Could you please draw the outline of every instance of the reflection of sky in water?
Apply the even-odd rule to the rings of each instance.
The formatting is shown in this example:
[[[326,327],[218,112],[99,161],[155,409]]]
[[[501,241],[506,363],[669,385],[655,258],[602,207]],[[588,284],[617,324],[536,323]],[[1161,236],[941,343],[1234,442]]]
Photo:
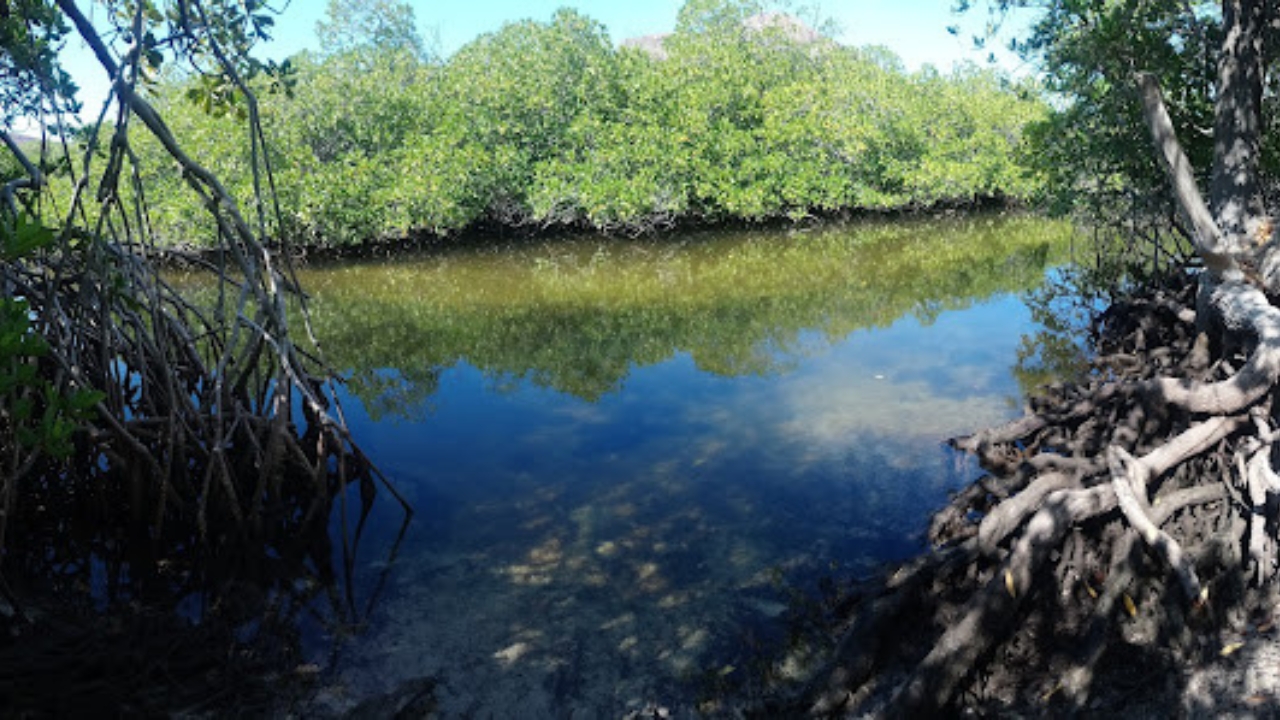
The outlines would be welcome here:
[[[808,581],[834,567],[859,569],[917,550],[927,517],[970,473],[940,445],[948,436],[1000,421],[1015,413],[1017,387],[1009,371],[1020,336],[1031,329],[1027,311],[1018,300],[1004,297],[961,312],[946,312],[927,328],[908,318],[885,329],[858,332],[834,343],[807,333],[791,369],[775,375],[728,378],[701,372],[687,354],[632,372],[620,389],[593,403],[516,382],[496,384],[465,364],[446,371],[424,419],[369,422],[354,399],[348,408],[356,436],[419,511],[390,587],[364,636],[348,650],[338,678],[354,697],[387,690],[412,677],[437,676],[443,715],[548,716],[576,707],[590,716],[617,717],[650,701],[684,704],[701,673],[743,661],[739,654],[783,607],[775,577]]]

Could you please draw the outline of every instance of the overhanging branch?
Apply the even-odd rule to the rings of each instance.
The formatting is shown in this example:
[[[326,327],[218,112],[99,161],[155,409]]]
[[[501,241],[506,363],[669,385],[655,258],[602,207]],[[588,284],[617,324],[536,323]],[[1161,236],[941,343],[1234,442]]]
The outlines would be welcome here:
[[[1238,263],[1229,255],[1220,231],[1196,183],[1191,163],[1182,148],[1164,102],[1158,80],[1151,73],[1139,72],[1135,76],[1144,114],[1158,155],[1164,166],[1173,190],[1176,203],[1190,226],[1193,245],[1211,272],[1224,279],[1240,275]]]

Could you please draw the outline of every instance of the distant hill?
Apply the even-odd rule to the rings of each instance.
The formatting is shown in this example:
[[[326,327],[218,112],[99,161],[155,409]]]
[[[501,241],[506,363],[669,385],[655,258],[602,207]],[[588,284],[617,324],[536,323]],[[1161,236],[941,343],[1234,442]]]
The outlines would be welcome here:
[[[38,143],[40,139],[38,134],[32,131],[10,130],[7,132],[16,144],[23,145],[30,143]]]
[[[821,34],[796,17],[785,13],[766,12],[751,16],[744,21],[744,25],[748,30],[758,32],[766,30],[780,30],[783,35],[789,39],[800,44],[809,44],[822,40]]]
[[[817,42],[823,39],[821,34],[796,17],[785,13],[767,12],[750,16],[742,24],[749,31],[758,32],[766,30],[780,30],[784,37],[800,44],[808,44]],[[665,60],[669,56],[664,43],[673,33],[662,33],[624,39],[619,43],[620,47],[635,47],[656,60]]]
[[[671,33],[662,33],[624,39],[619,43],[620,47],[635,47],[656,60],[665,60],[668,56],[665,46],[665,40],[673,35]]]

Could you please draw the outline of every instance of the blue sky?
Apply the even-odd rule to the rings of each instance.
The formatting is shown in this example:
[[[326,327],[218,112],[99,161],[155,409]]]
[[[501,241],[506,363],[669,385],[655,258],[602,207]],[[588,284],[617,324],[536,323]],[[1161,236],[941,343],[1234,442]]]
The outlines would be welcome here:
[[[894,49],[912,69],[928,62],[944,69],[960,59],[985,60],[986,53],[973,51],[970,35],[986,22],[985,9],[979,7],[959,19],[950,12],[953,0],[830,0],[804,4],[815,9],[820,17],[834,19],[843,31],[838,40],[849,45],[881,44]],[[629,37],[672,31],[683,0],[472,0],[445,2],[408,1],[415,11],[419,30],[425,39],[438,41],[438,49],[447,56],[482,33],[498,30],[504,22],[526,19],[548,21],[558,7],[570,6],[605,25],[615,43]],[[285,55],[296,50],[315,47],[314,25],[324,15],[325,0],[294,0],[279,18],[277,38],[271,49]],[[949,34],[945,28],[958,22],[970,32],[957,37]]]
[[[969,14],[958,17],[951,13],[952,0],[829,0],[810,4],[820,18],[834,20],[840,29],[837,39],[845,45],[885,45],[897,53],[912,70],[929,63],[944,71],[962,59],[985,63],[988,52],[975,50],[971,38],[986,22],[985,9],[980,2]],[[529,18],[547,22],[558,7],[569,6],[604,24],[614,42],[636,36],[672,31],[683,0],[486,0],[437,1],[408,0],[415,11],[419,32],[434,48],[447,56],[483,33],[496,31],[505,23]],[[314,26],[324,15],[326,0],[291,0],[276,19],[275,38],[262,51],[263,56],[281,59],[304,49],[316,49]],[[86,114],[96,114],[106,93],[105,77],[80,42],[72,39],[63,58],[80,87]],[[1001,66],[1015,72],[1022,72],[1018,60],[1000,49],[1004,41],[993,43]],[[949,34],[946,27],[958,23],[963,30],[957,37]],[[273,6],[285,5],[283,0],[274,0]]]

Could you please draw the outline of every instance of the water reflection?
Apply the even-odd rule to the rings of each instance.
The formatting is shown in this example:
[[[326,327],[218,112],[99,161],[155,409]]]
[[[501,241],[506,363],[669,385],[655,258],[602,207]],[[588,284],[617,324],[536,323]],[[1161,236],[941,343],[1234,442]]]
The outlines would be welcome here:
[[[353,390],[379,412],[412,411],[434,392],[441,370],[462,361],[485,372],[498,387],[530,383],[594,400],[619,387],[632,369],[667,361],[679,351],[690,355],[701,370],[722,375],[768,374],[788,369],[812,352],[862,329],[884,327],[907,315],[928,323],[943,311],[961,309],[997,293],[1027,290],[1039,284],[1044,268],[1065,255],[1069,241],[1067,226],[1032,218],[991,218],[853,226],[791,233],[719,233],[624,244],[587,238],[519,246],[504,251],[461,249],[412,260],[357,263],[305,272],[301,282],[314,296],[318,331],[325,340],[331,361],[350,373]]]
[[[1016,294],[1035,288],[1067,248],[1067,228],[1037,219],[990,219],[837,229],[794,235],[745,234],[608,246],[588,240],[525,246],[502,252],[455,251],[404,263],[366,263],[314,269],[307,279],[330,358],[351,378],[353,429],[420,512],[396,573],[365,634],[349,645],[321,701],[334,709],[430,676],[443,715],[550,717],[569,712],[614,718],[653,702],[690,711],[707,682],[745,674],[755,650],[778,643],[790,585],[811,585],[834,568],[855,573],[916,550],[928,512],[969,475],[941,445],[943,439],[1014,415],[1022,394],[1012,373],[1023,337],[1039,329]]]

